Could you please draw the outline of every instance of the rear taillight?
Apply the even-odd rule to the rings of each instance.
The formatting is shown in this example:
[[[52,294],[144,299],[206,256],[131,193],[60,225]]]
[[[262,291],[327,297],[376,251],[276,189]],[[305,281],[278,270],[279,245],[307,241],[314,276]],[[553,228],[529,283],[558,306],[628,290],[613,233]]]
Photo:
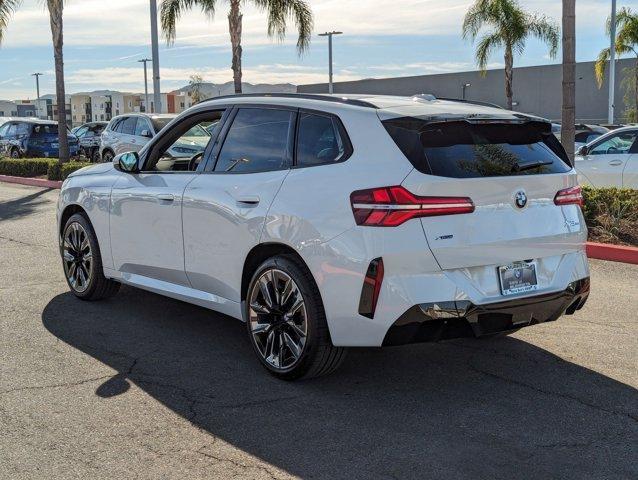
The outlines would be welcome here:
[[[576,204],[583,207],[583,200],[582,191],[580,186],[575,186],[558,191],[554,199],[554,203],[557,205],[563,205]]]
[[[351,194],[351,204],[357,225],[387,227],[398,226],[410,219],[422,217],[473,213],[475,206],[470,198],[464,197],[416,196],[401,186],[392,186],[356,191]]]
[[[382,258],[376,258],[370,263],[365,276],[360,299],[359,312],[360,314],[369,318],[373,318],[378,300],[384,275],[384,267]]]

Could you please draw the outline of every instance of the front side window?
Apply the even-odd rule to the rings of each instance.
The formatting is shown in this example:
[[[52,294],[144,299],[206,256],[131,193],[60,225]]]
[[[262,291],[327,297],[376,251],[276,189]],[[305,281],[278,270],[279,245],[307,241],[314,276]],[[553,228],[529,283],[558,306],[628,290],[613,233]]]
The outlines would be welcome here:
[[[164,172],[175,171],[196,171],[204,156],[205,151],[212,137],[205,127],[213,122],[218,122],[225,111],[219,110],[204,113],[186,119],[159,134],[157,145],[151,152],[144,171]]]
[[[238,111],[226,137],[215,166],[215,171],[241,173],[269,171],[287,168],[291,162],[290,146],[292,137],[295,113],[288,110],[245,108]]]
[[[563,148],[551,131],[550,125],[542,122],[516,123],[474,123],[463,121],[435,122],[413,117],[404,117],[384,121],[384,126],[396,144],[417,170],[425,174],[453,178],[468,178],[563,173],[568,172],[571,168]]]
[[[627,132],[622,132],[615,134],[593,147],[588,153],[590,155],[619,154],[629,154],[632,146],[636,141],[638,135],[638,131],[631,131]]]
[[[10,124],[6,124],[1,127],[0,128],[0,137],[3,137],[7,135],[10,127]]]
[[[137,117],[126,117],[121,123],[118,130],[121,134],[134,135],[135,131],[137,122]]]
[[[298,125],[297,150],[296,162],[298,166],[312,166],[333,163],[339,161],[345,157],[345,149],[343,140],[334,121],[330,116],[307,113],[302,113]]]
[[[24,123],[19,123],[17,126],[16,134],[20,136],[27,135],[30,133],[30,127],[28,124]]]
[[[151,135],[151,128],[149,122],[144,118],[138,118],[137,121],[135,133],[136,136],[144,136],[143,134]]]

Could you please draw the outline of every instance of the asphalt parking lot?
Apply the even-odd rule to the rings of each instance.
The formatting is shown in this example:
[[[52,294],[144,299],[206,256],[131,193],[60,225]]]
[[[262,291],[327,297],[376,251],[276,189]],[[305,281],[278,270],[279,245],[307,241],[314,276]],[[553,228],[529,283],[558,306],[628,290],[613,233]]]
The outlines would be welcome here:
[[[509,337],[352,351],[342,368],[330,377],[298,383],[283,383],[268,376],[253,357],[242,323],[209,311],[132,288],[124,288],[111,300],[94,303],[80,302],[67,291],[56,246],[55,215],[56,191],[0,183],[0,479],[146,478],[150,479],[225,478],[438,478],[463,479],[562,478],[587,479],[638,478],[638,266],[592,261],[592,293],[587,307],[573,316],[523,330]]]

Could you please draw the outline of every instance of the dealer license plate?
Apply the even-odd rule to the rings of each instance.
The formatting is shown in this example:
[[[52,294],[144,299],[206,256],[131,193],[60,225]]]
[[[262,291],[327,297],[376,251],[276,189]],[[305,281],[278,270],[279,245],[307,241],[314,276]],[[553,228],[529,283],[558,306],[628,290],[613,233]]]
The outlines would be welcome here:
[[[508,265],[498,267],[502,294],[505,295],[511,295],[534,291],[538,289],[536,270],[536,262],[516,262]]]

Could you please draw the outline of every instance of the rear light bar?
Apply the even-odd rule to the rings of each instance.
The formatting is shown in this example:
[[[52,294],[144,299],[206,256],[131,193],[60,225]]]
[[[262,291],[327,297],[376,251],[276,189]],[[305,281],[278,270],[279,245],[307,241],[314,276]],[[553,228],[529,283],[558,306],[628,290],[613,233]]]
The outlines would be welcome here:
[[[364,281],[361,294],[359,308],[359,313],[362,315],[372,319],[374,316],[384,276],[384,266],[382,258],[375,258],[369,265]]]
[[[582,207],[584,203],[581,187],[576,185],[575,187],[571,187],[558,191],[554,199],[554,203],[557,205],[563,205],[576,204]]]
[[[474,213],[475,207],[471,199],[467,197],[416,196],[401,186],[392,186],[356,191],[350,195],[351,204],[357,225],[385,227],[392,227],[400,225],[413,218],[446,215]]]

